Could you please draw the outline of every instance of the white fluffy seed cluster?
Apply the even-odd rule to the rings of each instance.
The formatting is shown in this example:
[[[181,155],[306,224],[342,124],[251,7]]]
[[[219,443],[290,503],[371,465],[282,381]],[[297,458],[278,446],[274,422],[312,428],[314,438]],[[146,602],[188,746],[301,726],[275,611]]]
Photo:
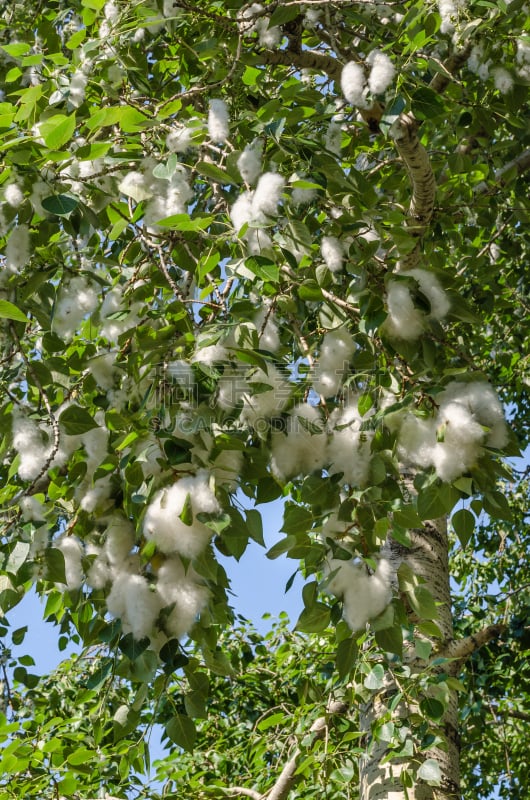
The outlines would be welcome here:
[[[240,25],[241,31],[246,35],[257,33],[259,44],[264,47],[272,48],[278,46],[282,38],[282,32],[280,26],[270,26],[270,16],[263,13],[264,9],[262,5],[258,3],[252,3],[249,7],[245,9],[242,15],[244,20]]]
[[[118,284],[107,292],[99,311],[101,321],[100,330],[101,336],[112,344],[116,345],[120,336],[128,330],[132,328],[139,322],[142,305],[138,302],[129,302],[125,293],[126,286],[122,284]]]
[[[260,228],[273,220],[277,217],[282,194],[285,184],[285,180],[281,175],[271,172],[264,172],[259,178],[255,190],[243,192],[234,203],[230,212],[231,221],[236,230],[240,231],[244,226],[248,226],[243,236],[250,253],[255,254],[271,246],[272,242],[270,237],[266,231]]]
[[[438,8],[441,19],[441,24],[440,28],[441,32],[449,34],[454,32],[459,20],[460,11],[465,8],[467,0],[438,0]]]
[[[5,250],[5,267],[9,272],[16,273],[28,264],[31,256],[30,237],[28,225],[22,223],[13,228],[10,233],[7,242]]]
[[[197,519],[197,513],[220,514],[220,506],[209,484],[209,474],[202,470],[197,475],[184,477],[171,486],[159,490],[147,508],[143,524],[143,532],[147,541],[153,541],[160,552],[169,555],[178,555],[190,559],[197,557],[204,550],[212,535],[211,529]]]
[[[226,142],[229,136],[229,112],[226,103],[222,99],[216,98],[210,100],[208,118],[208,132],[212,141],[216,143],[222,143]]]
[[[469,382],[454,381],[437,398],[438,408],[436,414],[430,417],[419,417],[411,412],[399,416],[391,425],[398,425],[398,453],[404,463],[426,468],[433,467],[441,480],[451,482],[468,473],[484,452],[484,447],[502,449],[508,442],[508,433],[502,406],[494,389],[484,381]]]
[[[330,416],[328,422],[329,439],[327,445],[327,467],[330,474],[335,475],[341,474],[340,483],[355,487],[364,487],[368,482],[371,459],[371,445],[373,438],[373,430],[362,431],[363,419],[358,409],[358,398],[354,396],[346,404],[335,409]]]
[[[427,270],[416,268],[406,271],[401,271],[400,276],[414,278],[420,292],[429,303],[430,310],[425,312],[417,307],[414,302],[409,281],[392,279],[388,281],[386,295],[388,315],[383,326],[384,332],[391,338],[407,341],[414,341],[419,338],[430,320],[441,321],[445,318],[450,309],[450,302],[443,288],[435,275]]]
[[[168,134],[166,138],[166,146],[169,151],[175,153],[185,153],[194,147],[194,139],[193,141],[194,128],[190,126],[183,126],[181,127],[177,127]]]
[[[375,570],[371,575],[364,564],[355,562],[329,558],[325,566],[325,573],[327,577],[325,587],[328,592],[343,600],[343,616],[352,631],[356,632],[364,629],[367,623],[377,617],[386,609],[392,598],[392,584],[395,573],[392,563],[384,557],[379,559]]]
[[[365,65],[351,61],[343,67],[340,80],[342,92],[347,101],[357,108],[365,108],[371,104],[367,94],[376,95],[384,94],[394,79],[395,73],[395,68],[389,57],[375,48],[368,56],[365,63],[370,68],[368,73]]]
[[[503,94],[508,94],[513,89],[514,83],[514,77],[512,72],[502,65],[494,65],[492,59],[488,57],[485,46],[483,42],[479,42],[472,49],[467,62],[468,68],[478,76],[482,81],[486,81],[491,78],[496,89]],[[515,63],[512,67],[515,71],[517,75],[525,80],[530,78],[530,48],[522,46],[518,41]]]
[[[321,243],[321,253],[324,261],[329,270],[333,273],[338,273],[342,271],[343,267],[344,256],[345,256],[343,244],[337,237],[331,236],[323,236]]]
[[[21,479],[31,481],[39,477],[47,468],[64,466],[75,452],[80,449],[84,451],[87,470],[85,478],[76,486],[75,499],[83,510],[91,512],[108,500],[111,488],[109,478],[102,478],[93,482],[92,477],[96,469],[104,460],[108,451],[108,439],[109,433],[104,424],[104,414],[95,415],[98,426],[80,435],[69,435],[59,426],[59,441],[56,447],[54,433],[49,423],[39,423],[24,414],[22,410],[13,412],[12,435],[13,446],[19,457],[18,475]],[[56,412],[56,419],[67,408],[66,404]]]
[[[75,276],[60,286],[54,308],[52,324],[52,330],[65,340],[71,339],[79,328],[84,319],[94,312],[98,305],[99,299],[96,289],[85,277]]]
[[[320,347],[318,362],[314,372],[313,388],[315,392],[325,398],[333,397],[338,393],[348,369],[350,361],[355,349],[355,343],[346,328],[338,328],[326,333]]]
[[[363,420],[358,410],[357,397],[353,396],[344,406],[340,406],[332,412],[328,420],[324,420],[320,408],[306,404],[299,404],[290,411],[287,417],[285,431],[273,431],[271,443],[271,470],[279,480],[286,481],[300,474],[305,474],[324,469],[331,475],[338,475],[339,484],[357,488],[363,488],[368,481],[372,456],[371,449],[373,434],[371,430],[363,431]]]
[[[260,139],[255,139],[254,141],[246,145],[237,160],[237,166],[242,178],[246,183],[251,185],[255,183],[262,171],[262,145]]]
[[[184,166],[178,164],[170,178],[166,180],[156,177],[153,172],[158,164],[152,159],[148,158],[143,160],[142,169],[128,172],[119,183],[119,191],[124,195],[131,198],[137,203],[147,200],[144,212],[144,223],[149,231],[156,233],[160,231],[158,223],[162,220],[173,215],[187,213],[189,205],[193,198],[193,192],[189,184],[189,177],[188,172]]]
[[[286,422],[285,432],[273,431],[271,443],[271,469],[274,475],[281,481],[287,480],[301,473],[307,474],[323,468],[326,460],[326,456],[328,436],[322,416],[318,408],[304,403],[294,407],[288,415]]]
[[[13,208],[17,209],[21,206],[24,200],[24,195],[23,191],[17,183],[13,182],[5,186],[4,191],[4,198],[7,203]]]
[[[18,474],[22,480],[33,480],[40,474],[52,452],[52,446],[48,439],[35,421],[18,413],[14,413],[12,426],[13,446],[19,457]]]
[[[85,583],[94,590],[102,590],[106,592],[107,609],[112,616],[121,620],[123,633],[132,633],[136,640],[150,637],[152,649],[159,650],[169,638],[182,638],[190,629],[208,600],[208,590],[200,576],[191,566],[185,567],[180,557],[175,553],[168,557],[159,559],[160,563],[148,571],[142,571],[142,565],[136,542],[134,527],[124,515],[116,512],[104,520],[106,527],[104,533],[97,536],[98,542],[83,543],[75,536],[62,535],[52,544],[64,555],[66,584],[59,584],[58,588],[71,591],[78,590]]]

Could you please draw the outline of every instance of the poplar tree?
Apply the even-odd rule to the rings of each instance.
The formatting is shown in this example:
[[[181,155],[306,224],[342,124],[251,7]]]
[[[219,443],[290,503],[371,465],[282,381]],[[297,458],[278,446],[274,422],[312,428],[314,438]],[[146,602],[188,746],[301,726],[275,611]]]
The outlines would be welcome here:
[[[149,768],[148,731],[161,723],[169,750],[157,773],[169,797],[245,796],[275,800],[297,797],[428,800],[487,796],[494,783],[502,797],[525,797],[523,737],[530,717],[520,704],[528,697],[528,577],[527,475],[509,462],[525,444],[528,397],[528,213],[530,40],[528,5],[521,0],[412,2],[220,2],[87,0],[43,3],[5,3],[0,24],[0,312],[2,521],[0,595],[4,634],[20,645],[26,630],[9,630],[9,613],[29,590],[45,598],[45,617],[85,650],[83,657],[41,680],[4,645],[3,788],[6,797],[158,796],[138,777]],[[268,502],[284,502],[283,532],[263,558],[289,557],[304,578],[303,609],[293,632],[283,622],[264,639],[235,618],[230,599],[230,577],[217,555],[241,559],[251,539],[261,545]]]

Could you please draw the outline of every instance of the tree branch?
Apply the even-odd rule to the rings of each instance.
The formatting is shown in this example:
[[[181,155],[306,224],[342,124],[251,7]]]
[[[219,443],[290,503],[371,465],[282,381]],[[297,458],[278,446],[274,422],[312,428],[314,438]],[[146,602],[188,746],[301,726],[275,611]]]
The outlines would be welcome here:
[[[253,800],[262,800],[263,796],[261,793],[253,789],[238,786],[234,786],[229,788],[224,791],[231,796],[236,796],[240,795],[244,796],[249,797]]]
[[[507,626],[500,624],[493,624],[484,628],[476,633],[462,639],[449,641],[444,646],[437,654],[437,657],[448,658],[462,662],[468,658],[479,649],[493,639],[499,637],[504,631]]]
[[[298,761],[301,749],[297,748],[293,756],[285,765],[273,788],[264,796],[269,800],[286,800],[290,791],[297,779],[296,773]],[[330,716],[339,715],[344,715],[348,709],[347,705],[341,701],[331,701],[328,705],[327,714],[318,718],[310,727],[310,732],[314,734],[315,740],[324,738],[329,725],[329,720]]]
[[[431,219],[433,213],[436,189],[436,183],[427,151],[420,141],[417,135],[419,124],[412,114],[402,114],[391,127],[390,134],[394,140],[396,148],[407,168],[412,183],[412,195],[408,212],[409,219],[408,226],[410,234],[418,240],[417,244],[413,251],[405,256],[400,263],[402,269],[411,269],[417,264],[419,257],[419,240],[425,231]]]
[[[492,194],[500,188],[504,187],[508,181],[506,178],[515,169],[518,176],[530,169],[530,148],[524,151],[518,156],[497,170],[491,183],[484,181],[477,185],[475,189],[475,194],[479,195]]]
[[[342,65],[334,58],[316,51],[304,50],[299,53],[295,53],[291,51],[279,50],[263,50],[258,54],[265,64],[276,65],[282,65],[299,69],[312,69],[326,73],[330,79],[339,82],[342,69]]]
[[[444,92],[446,88],[453,79],[454,74],[460,70],[466,62],[470,55],[473,46],[469,44],[462,50],[453,52],[442,65],[440,63],[441,71],[436,74],[429,83],[429,87],[436,92],[440,94]]]

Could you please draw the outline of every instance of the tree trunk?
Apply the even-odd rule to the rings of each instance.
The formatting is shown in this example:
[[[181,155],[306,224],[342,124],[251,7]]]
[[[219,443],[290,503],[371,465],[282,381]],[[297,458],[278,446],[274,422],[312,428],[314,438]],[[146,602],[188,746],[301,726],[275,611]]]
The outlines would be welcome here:
[[[419,712],[420,697],[400,702],[390,713],[390,703],[400,689],[392,673],[388,670],[383,691],[375,696],[361,711],[361,728],[365,734],[366,752],[360,762],[360,800],[454,800],[460,796],[457,696],[454,690],[446,695],[446,710],[439,724],[439,732],[445,741],[441,747],[418,750],[419,743],[413,733],[413,751],[390,761],[386,760],[391,752],[388,742],[375,738],[372,734],[374,723],[386,715],[403,731],[407,728],[407,719]],[[407,565],[415,576],[425,581],[424,585],[429,591],[438,606],[437,624],[442,634],[442,642],[453,642],[453,634],[449,578],[447,528],[446,519],[426,523],[424,529],[411,530],[411,547],[406,549],[392,542],[392,548],[401,561]],[[437,657],[441,642],[439,638],[416,633],[415,638],[432,643],[432,654],[428,660],[419,658],[413,642],[405,642],[403,662],[411,669],[411,676],[418,676],[430,668],[430,674],[444,671],[445,665],[433,667],[431,662]],[[434,759],[439,766],[441,781],[440,785],[432,786],[416,776],[417,770],[426,759]],[[408,786],[406,794],[402,782]],[[409,617],[414,621],[412,612]]]

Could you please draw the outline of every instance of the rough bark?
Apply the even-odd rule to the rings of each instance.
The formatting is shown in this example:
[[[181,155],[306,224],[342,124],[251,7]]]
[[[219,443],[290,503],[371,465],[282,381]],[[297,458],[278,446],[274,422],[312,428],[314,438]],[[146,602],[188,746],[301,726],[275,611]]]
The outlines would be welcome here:
[[[420,141],[417,134],[419,124],[412,114],[402,114],[392,126],[390,132],[395,144],[396,148],[408,171],[411,183],[412,193],[408,211],[408,229],[411,236],[417,239],[417,243],[413,250],[400,260],[400,268],[406,270],[414,268],[420,259],[420,240],[428,226],[433,214],[436,189],[436,183],[427,151]]]
[[[339,82],[342,69],[342,66],[338,60],[332,57],[316,51],[306,50],[296,53],[292,51],[280,50],[265,50],[260,53],[260,58],[263,63],[274,65],[285,65],[283,66],[299,69],[311,69],[325,73],[331,79]]]
[[[454,74],[462,68],[468,59],[473,46],[469,43],[466,47],[451,54],[445,62],[441,65],[442,70],[435,75],[429,84],[430,88],[438,93],[442,94],[454,78]]]
[[[407,549],[392,543],[395,553],[427,587],[438,606],[438,617],[436,621],[444,641],[453,641],[453,634],[449,577],[447,532],[445,519],[426,523],[423,529],[411,531],[411,547]],[[389,671],[385,689],[361,710],[361,724],[366,737],[367,752],[360,762],[360,800],[404,800],[407,796],[399,779],[403,770],[411,767],[411,759],[404,759],[383,763],[389,752],[388,743],[372,739],[372,727],[376,720],[388,713],[391,700],[398,690],[398,685]],[[414,755],[416,765],[427,758],[433,758],[439,763],[442,779],[441,787],[432,787],[419,780],[412,789],[408,788],[408,800],[454,800],[460,796],[457,697],[453,691],[440,726],[440,731],[445,739],[445,748],[436,747]],[[415,674],[423,672],[430,664],[417,658],[413,647],[408,645],[405,649],[404,660]],[[417,710],[417,704],[402,702],[393,712],[393,719],[406,719]],[[434,638],[430,641],[434,651],[439,641]]]

